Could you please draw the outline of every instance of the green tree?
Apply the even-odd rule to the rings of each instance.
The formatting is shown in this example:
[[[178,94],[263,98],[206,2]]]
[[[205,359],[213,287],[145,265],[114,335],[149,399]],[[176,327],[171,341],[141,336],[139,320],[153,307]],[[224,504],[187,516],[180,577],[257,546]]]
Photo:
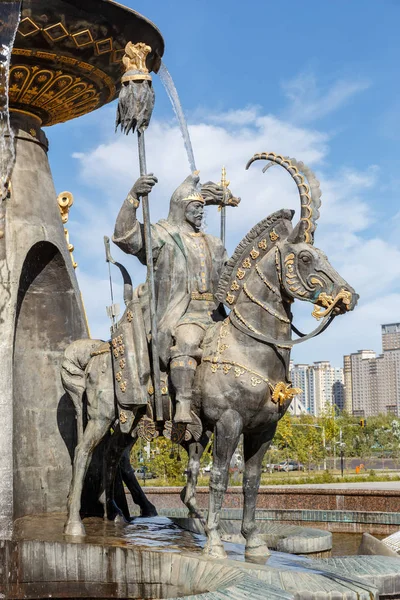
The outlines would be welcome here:
[[[150,445],[150,456],[146,449],[147,444],[140,442],[133,447],[131,458],[131,462],[135,468],[145,467],[146,470],[163,479],[166,484],[183,484],[185,480],[184,472],[187,464],[187,454],[178,445],[163,437],[159,437],[152,441]]]
[[[292,422],[293,422],[291,414],[287,411],[280,421],[279,420],[278,425],[274,440],[274,443],[282,453],[281,461],[289,459],[291,453],[294,433],[293,432]]]

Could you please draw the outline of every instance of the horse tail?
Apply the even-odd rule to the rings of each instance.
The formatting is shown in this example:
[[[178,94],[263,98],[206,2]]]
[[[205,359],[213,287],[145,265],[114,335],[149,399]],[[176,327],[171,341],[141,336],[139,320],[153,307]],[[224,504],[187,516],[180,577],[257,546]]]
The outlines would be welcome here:
[[[86,377],[85,370],[95,349],[105,342],[101,340],[85,339],[81,339],[75,341],[68,345],[65,351],[61,367],[61,377],[63,388],[72,401],[76,413],[77,427],[77,440],[78,444],[82,441],[83,433],[83,396],[86,389]]]

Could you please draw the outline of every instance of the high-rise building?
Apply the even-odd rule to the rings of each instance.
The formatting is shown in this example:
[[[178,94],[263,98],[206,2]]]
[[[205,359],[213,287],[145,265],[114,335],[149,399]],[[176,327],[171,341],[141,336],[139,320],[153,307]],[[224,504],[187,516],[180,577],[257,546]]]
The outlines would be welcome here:
[[[351,398],[352,410],[353,415],[366,417],[376,415],[380,413],[400,415],[400,323],[381,325],[383,353],[378,356],[371,350],[362,350],[349,356],[344,356],[345,386],[345,405],[349,407]]]
[[[372,381],[371,372],[373,372],[373,367],[371,370],[371,361],[376,359],[376,355],[374,351],[370,350],[361,350],[350,355],[351,369],[352,393],[352,411],[355,416],[365,417],[374,414],[372,397],[374,393],[374,384]]]
[[[308,375],[309,365],[305,364],[298,364],[294,365],[291,361],[290,370],[292,383],[293,387],[297,388],[302,390],[301,394],[296,397],[302,404],[306,412],[313,412],[310,410],[309,393],[309,388]]]
[[[311,365],[303,364],[291,365],[291,378],[293,386],[301,389],[302,393],[297,396],[307,413],[317,416],[322,412],[326,405],[336,405],[339,409],[343,409],[344,403],[344,384],[343,369],[332,367],[328,361],[319,361]]]
[[[382,346],[383,352],[390,350],[395,350],[400,349],[400,323],[394,323],[388,324],[381,325],[382,339]]]
[[[352,414],[353,410],[352,389],[352,379],[351,362],[351,358],[349,354],[344,357],[344,409],[348,414]]]

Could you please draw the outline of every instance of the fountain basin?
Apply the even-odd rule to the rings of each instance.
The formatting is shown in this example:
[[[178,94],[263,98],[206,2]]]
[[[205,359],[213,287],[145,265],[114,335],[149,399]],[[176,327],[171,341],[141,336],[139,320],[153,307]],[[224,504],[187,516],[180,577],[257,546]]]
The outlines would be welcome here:
[[[9,95],[11,112],[20,112],[38,117],[42,125],[47,126],[67,121],[92,111],[115,99],[118,94],[122,72],[121,62],[127,42],[144,42],[153,48],[147,59],[147,69],[157,71],[164,51],[164,40],[155,25],[138,13],[109,0],[22,0],[22,14],[12,54]]]
[[[217,560],[204,557],[201,553],[205,540],[204,536],[183,531],[167,518],[137,519],[130,525],[122,526],[96,518],[86,519],[85,525],[88,535],[84,538],[64,538],[62,531],[65,514],[24,517],[16,521],[13,540],[0,542],[0,593],[11,599],[56,597],[54,598],[183,598],[197,600],[283,599],[310,600],[336,599],[351,600],[370,600],[391,594],[391,598],[400,597],[400,559],[383,557],[347,557],[319,560],[273,552],[264,566],[243,561],[243,546],[227,544],[228,560]]]

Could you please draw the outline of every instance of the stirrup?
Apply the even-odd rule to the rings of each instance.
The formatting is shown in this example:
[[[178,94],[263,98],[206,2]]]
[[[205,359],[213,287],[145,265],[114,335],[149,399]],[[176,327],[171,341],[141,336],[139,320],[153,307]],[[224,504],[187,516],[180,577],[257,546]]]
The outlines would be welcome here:
[[[173,420],[176,423],[192,424],[194,423],[190,408],[190,401],[186,400],[177,401],[176,405],[175,414]]]

